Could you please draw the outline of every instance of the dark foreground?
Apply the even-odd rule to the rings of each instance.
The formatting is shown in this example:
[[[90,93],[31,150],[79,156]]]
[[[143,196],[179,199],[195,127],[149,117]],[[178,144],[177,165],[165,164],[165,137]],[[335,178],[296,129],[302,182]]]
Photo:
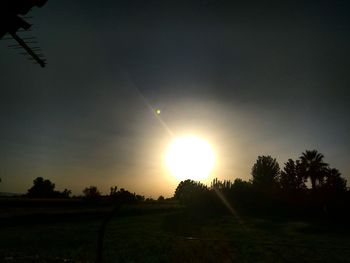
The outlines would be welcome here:
[[[302,220],[284,218],[237,215],[212,215],[189,212],[178,206],[165,204],[157,204],[139,205],[124,207],[121,212],[112,219],[108,225],[105,238],[104,257],[105,262],[350,262],[350,235],[349,226],[335,222],[327,222],[314,219]],[[109,207],[89,207],[89,208],[69,209],[64,213],[62,207],[58,209],[22,208],[12,220],[9,215],[14,212],[9,210],[7,216],[1,219],[0,232],[0,262],[94,262],[96,255],[96,244],[98,228]]]

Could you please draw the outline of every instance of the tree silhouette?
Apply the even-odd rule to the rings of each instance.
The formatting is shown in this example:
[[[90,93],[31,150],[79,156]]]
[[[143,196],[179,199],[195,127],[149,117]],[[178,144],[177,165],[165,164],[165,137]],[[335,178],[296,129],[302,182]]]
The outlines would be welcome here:
[[[283,171],[281,171],[279,178],[279,183],[281,188],[288,191],[301,190],[306,189],[305,181],[306,181],[305,177],[303,176],[302,167],[302,166],[299,160],[298,159],[295,163],[293,159],[288,159],[288,160],[285,164]]]
[[[125,203],[134,203],[138,201],[143,201],[144,197],[139,195],[137,195],[134,193],[132,193],[127,190],[123,188],[121,188],[118,192],[118,187],[116,186],[112,187],[111,186],[110,191],[109,198],[113,200],[117,200],[118,202]]]
[[[342,179],[341,174],[338,169],[332,168],[326,168],[325,173],[325,179],[322,186],[323,188],[333,192],[344,192],[347,190],[346,185],[347,181],[343,177]]]
[[[135,195],[136,201],[141,202],[145,201],[145,197],[141,195],[137,195],[139,194]]]
[[[112,187],[110,187],[110,195],[111,197],[117,195],[118,191],[118,187],[116,186]]]
[[[252,188],[252,182],[250,181],[245,181],[239,178],[236,178],[233,183],[230,189],[234,196],[243,199],[241,198],[246,198],[251,194]]]
[[[203,184],[202,183],[193,181],[193,180],[188,179],[180,182],[175,191],[174,198],[180,201],[181,204],[190,205],[198,204],[202,202],[203,205],[203,203],[207,193],[209,192],[208,188]]]
[[[317,185],[318,184],[322,184],[323,181],[325,176],[325,169],[328,165],[329,164],[323,162],[323,160],[324,156],[316,150],[305,150],[300,157],[301,163],[303,167],[303,171],[305,179],[306,179],[310,178],[312,187],[312,189],[316,189]]]
[[[236,178],[233,183],[231,187],[233,189],[236,191],[239,191],[244,190],[251,187],[251,182],[245,181],[240,178]]]
[[[55,196],[57,192],[54,191],[55,186],[54,182],[53,184],[50,180],[45,180],[41,177],[37,177],[33,182],[33,186],[28,190],[27,196],[30,197],[42,198],[53,197]]]
[[[275,159],[270,156],[258,156],[258,158],[255,164],[253,165],[251,173],[253,177],[252,181],[253,185],[255,185],[259,187],[263,187],[270,188],[276,186],[277,182],[277,179],[280,172],[280,168],[278,163]]]
[[[222,181],[217,179],[218,178],[214,178],[212,182],[211,183],[210,189],[211,187],[211,189],[220,190],[230,190],[233,184],[232,183],[230,180],[226,180]]]
[[[64,190],[64,191],[60,193],[62,197],[67,198],[69,198],[72,192],[71,190],[65,189]]]
[[[101,194],[97,188],[96,186],[89,186],[91,187],[86,187],[83,191],[83,193],[85,197],[86,198],[91,199],[95,199],[101,196]]]

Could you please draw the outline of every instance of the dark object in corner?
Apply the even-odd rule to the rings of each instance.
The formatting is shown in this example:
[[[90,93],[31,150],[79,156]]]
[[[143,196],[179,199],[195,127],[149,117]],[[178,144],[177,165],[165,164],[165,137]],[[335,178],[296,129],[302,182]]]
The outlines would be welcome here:
[[[42,7],[48,0],[2,0],[0,4],[0,39],[2,39],[7,33],[19,44],[8,46],[16,49],[23,48],[30,57],[30,59],[35,61],[36,63],[40,64],[41,67],[45,67],[46,60],[41,57],[43,56],[34,52],[35,48],[29,46],[25,40],[18,36],[17,32],[23,30],[28,31],[32,25],[27,22],[21,17],[29,12],[31,8],[35,6]]]

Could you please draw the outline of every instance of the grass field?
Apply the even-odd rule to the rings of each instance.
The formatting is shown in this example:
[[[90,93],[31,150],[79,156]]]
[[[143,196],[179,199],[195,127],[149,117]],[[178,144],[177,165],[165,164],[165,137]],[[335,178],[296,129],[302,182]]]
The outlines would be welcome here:
[[[332,228],[322,222],[312,223],[304,221],[295,221],[242,216],[239,221],[235,217],[227,215],[212,216],[189,213],[180,208],[164,209],[160,206],[145,206],[124,208],[120,214],[112,219],[108,225],[105,238],[104,262],[350,262],[350,233],[341,226],[334,224]],[[0,230],[0,262],[93,262],[95,258],[97,230],[101,221],[101,215],[94,216],[89,215],[48,221],[44,218],[30,222],[2,223]]]

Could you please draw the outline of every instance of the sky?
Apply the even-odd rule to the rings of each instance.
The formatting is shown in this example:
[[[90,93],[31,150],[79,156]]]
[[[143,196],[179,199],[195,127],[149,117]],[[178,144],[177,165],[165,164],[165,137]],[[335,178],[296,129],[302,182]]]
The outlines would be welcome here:
[[[184,1],[87,1],[49,0],[45,6],[31,10],[33,31],[21,32],[21,36],[36,36],[48,61],[47,67],[42,69],[7,47],[8,42],[0,40],[0,115],[1,119],[0,140],[0,192],[25,193],[36,177],[41,176],[55,182],[57,190],[72,189],[74,194],[80,194],[84,186],[95,185],[106,194],[113,185],[147,196],[172,196],[179,182],[169,174],[164,164],[164,154],[173,137],[190,134],[199,136],[211,143],[216,155],[216,163],[209,181],[214,178],[233,180],[238,177],[249,181],[252,166],[259,155],[270,155],[279,161],[281,168],[288,158],[296,159],[307,149],[315,149],[324,154],[326,162],[338,169],[350,182],[350,122],[350,89],[350,4],[346,1],[221,1],[210,0]],[[162,109],[159,119],[151,109]]]

